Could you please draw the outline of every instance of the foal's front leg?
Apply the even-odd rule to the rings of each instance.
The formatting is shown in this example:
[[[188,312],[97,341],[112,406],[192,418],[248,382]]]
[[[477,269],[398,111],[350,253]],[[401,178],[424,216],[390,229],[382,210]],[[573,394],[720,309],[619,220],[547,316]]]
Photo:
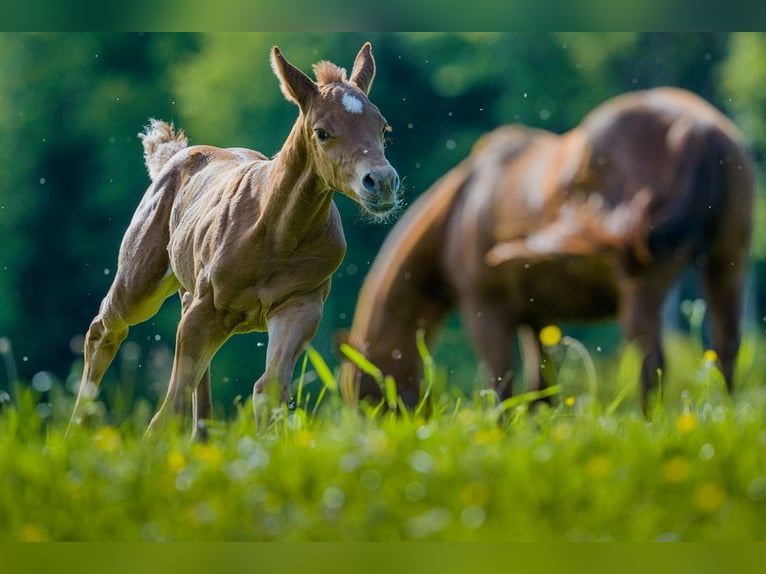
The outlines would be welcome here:
[[[254,385],[253,396],[253,407],[257,419],[260,415],[260,410],[269,395],[277,395],[282,403],[290,399],[290,385],[294,368],[298,358],[315,334],[322,316],[323,299],[320,294],[313,294],[289,301],[268,319],[267,325],[269,338],[267,352],[265,372]]]

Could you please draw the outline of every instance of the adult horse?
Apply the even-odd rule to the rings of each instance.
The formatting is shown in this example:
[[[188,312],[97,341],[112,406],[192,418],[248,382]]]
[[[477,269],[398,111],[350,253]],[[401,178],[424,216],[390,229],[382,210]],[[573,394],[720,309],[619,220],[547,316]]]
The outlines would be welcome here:
[[[187,147],[187,139],[163,122],[153,121],[142,137],[147,167],[152,181],[136,211],[121,244],[116,276],[85,338],[84,369],[72,421],[77,423],[83,415],[83,404],[92,397],[130,327],[153,316],[167,297],[178,291],[182,300],[182,315],[177,331],[174,361],[166,398],[150,424],[152,430],[170,416],[184,414],[193,395],[194,432],[199,431],[198,422],[211,416],[210,361],[220,347],[232,334],[268,330],[266,370],[254,385],[254,404],[268,382],[277,382],[277,394],[286,401],[295,361],[316,332],[333,273],[345,255],[346,245],[339,215],[333,200],[334,189],[351,198],[376,217],[388,213],[396,204],[400,178],[384,156],[384,136],[389,124],[367,97],[376,71],[369,42],[360,49],[348,80],[344,69],[324,60],[314,66],[316,83],[289,62],[275,46],[270,60],[285,97],[299,106],[300,114],[280,152],[272,160],[255,151],[240,148],[222,149],[209,146]]]
[[[469,156],[424,193],[392,230],[363,284],[347,342],[396,380],[405,400],[416,401],[422,366],[416,348],[416,332],[422,328],[429,341],[448,312],[456,308],[477,352],[489,368],[493,384],[503,398],[510,395],[514,361],[510,340],[520,325],[537,330],[550,323],[618,316],[626,339],[638,341],[644,354],[641,376],[643,401],[656,383],[656,375],[662,367],[661,306],[673,282],[686,265],[696,265],[704,276],[712,326],[712,341],[729,388],[740,340],[743,281],[748,261],[754,182],[753,168],[736,127],[701,98],[680,89],[662,88],[621,95],[597,107],[574,129],[562,135],[516,125],[501,128],[480,139]],[[348,396],[380,394],[375,382],[347,361],[342,368],[342,385]]]

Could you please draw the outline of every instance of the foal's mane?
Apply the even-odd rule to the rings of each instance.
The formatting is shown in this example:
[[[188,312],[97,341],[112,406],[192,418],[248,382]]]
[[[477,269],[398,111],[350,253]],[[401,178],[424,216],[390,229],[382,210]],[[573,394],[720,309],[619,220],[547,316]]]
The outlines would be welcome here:
[[[347,81],[346,74],[346,69],[326,60],[315,63],[312,68],[313,69],[318,85],[324,85],[334,83],[343,83]]]

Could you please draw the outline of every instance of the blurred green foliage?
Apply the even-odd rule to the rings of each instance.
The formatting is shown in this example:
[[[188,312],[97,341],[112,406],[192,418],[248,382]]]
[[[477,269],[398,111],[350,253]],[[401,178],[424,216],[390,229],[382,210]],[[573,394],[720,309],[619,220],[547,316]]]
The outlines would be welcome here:
[[[296,116],[296,108],[283,98],[268,63],[269,47],[278,43],[290,60],[306,72],[319,59],[329,59],[348,68],[362,42],[371,40],[379,70],[370,95],[394,128],[387,155],[404,180],[408,204],[464,156],[479,135],[501,124],[520,122],[561,132],[574,126],[589,109],[617,93],[664,84],[689,88],[735,117],[759,156],[766,143],[766,97],[761,89],[766,62],[766,37],[762,34],[698,33],[441,33],[5,34],[0,35],[0,211],[0,335],[10,342],[20,378],[28,381],[41,370],[76,384],[80,341],[112,279],[120,239],[148,182],[137,135],[150,116],[174,121],[194,143],[250,147],[271,155],[279,149]],[[333,355],[332,333],[350,325],[358,289],[390,225],[371,225],[345,197],[338,198],[350,250],[336,277],[314,345],[325,358]],[[179,305],[173,297],[153,320],[134,328],[104,387],[118,377],[138,394],[156,400],[166,383]],[[237,394],[247,396],[264,363],[266,336],[258,334],[235,337],[220,351],[212,366],[216,403],[230,405]],[[766,253],[766,233],[758,226],[754,254],[754,270]],[[471,361],[454,329],[442,337]],[[8,387],[7,373],[0,371],[0,389]],[[760,196],[755,221],[764,220]]]

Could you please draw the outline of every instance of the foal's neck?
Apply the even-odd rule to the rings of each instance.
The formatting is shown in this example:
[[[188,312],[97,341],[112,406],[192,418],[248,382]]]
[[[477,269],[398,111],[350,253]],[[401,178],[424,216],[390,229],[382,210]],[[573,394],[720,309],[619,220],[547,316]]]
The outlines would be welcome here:
[[[306,140],[307,134],[303,134],[301,117],[299,118],[280,151],[274,159],[270,178],[267,211],[274,230],[280,239],[290,242],[299,242],[302,238],[311,236],[326,227],[332,202],[333,191],[317,173]]]

